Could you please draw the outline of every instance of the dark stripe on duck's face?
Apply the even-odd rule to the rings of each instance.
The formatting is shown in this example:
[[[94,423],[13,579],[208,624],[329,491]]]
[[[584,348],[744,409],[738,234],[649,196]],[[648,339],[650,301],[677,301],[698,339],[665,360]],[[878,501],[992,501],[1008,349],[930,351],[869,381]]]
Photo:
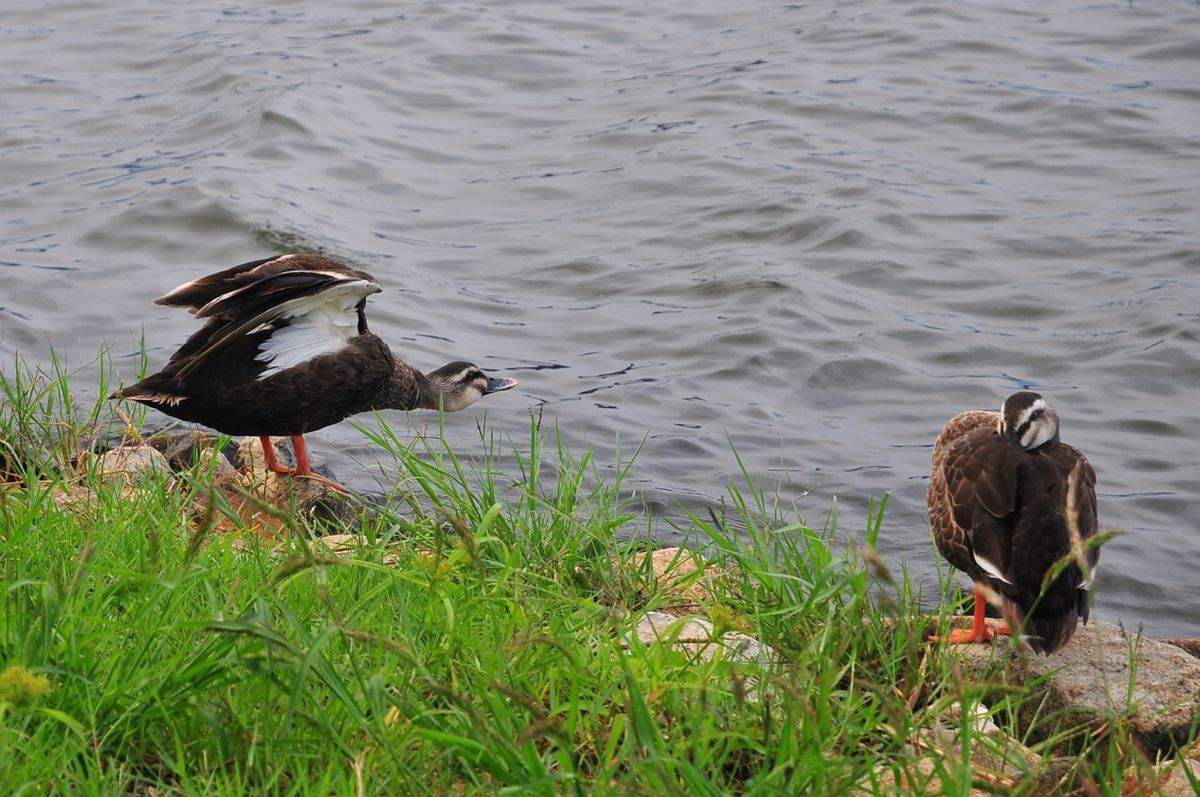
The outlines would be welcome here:
[[[472,365],[468,365],[455,372],[450,372],[450,376],[444,376],[447,372],[447,368],[438,369],[437,374],[442,375],[442,383],[448,386],[460,385],[465,386],[469,386],[476,382],[486,381],[487,377],[477,366]]]
[[[1037,421],[1044,417],[1044,402],[1039,399],[1031,408],[1024,413],[1017,429],[1017,438],[1024,439],[1026,434]]]

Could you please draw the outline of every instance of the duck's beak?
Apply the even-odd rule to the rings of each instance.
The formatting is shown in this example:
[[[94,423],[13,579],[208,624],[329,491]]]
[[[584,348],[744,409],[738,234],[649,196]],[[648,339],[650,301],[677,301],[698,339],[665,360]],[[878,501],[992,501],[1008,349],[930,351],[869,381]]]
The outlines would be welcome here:
[[[502,391],[510,389],[518,385],[518,380],[512,378],[500,377],[489,377],[487,381],[487,386],[484,391],[484,395]]]

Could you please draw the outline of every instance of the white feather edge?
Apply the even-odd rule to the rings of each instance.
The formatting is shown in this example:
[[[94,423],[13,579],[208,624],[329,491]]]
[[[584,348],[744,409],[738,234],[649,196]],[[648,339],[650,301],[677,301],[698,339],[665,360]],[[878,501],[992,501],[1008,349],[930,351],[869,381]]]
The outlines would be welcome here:
[[[333,286],[317,294],[297,298],[279,305],[277,318],[293,319],[290,324],[279,329],[261,344],[256,360],[267,363],[268,367],[258,376],[258,380],[266,379],[282,371],[305,363],[317,357],[342,350],[358,334],[356,305],[364,298],[378,291],[378,285],[362,279]]]
[[[259,282],[253,282],[222,294],[201,307],[195,309],[195,314],[199,317],[205,317],[212,314],[215,308],[232,298],[244,293],[256,290]],[[365,284],[374,284],[361,280],[356,280],[352,282],[341,282],[321,293],[313,294],[314,298],[322,296],[327,292],[346,285]],[[335,279],[342,280],[347,276],[337,272],[316,270],[309,270],[309,273],[320,274]],[[187,289],[200,280],[195,280],[178,287],[164,298]],[[378,285],[374,285],[374,292],[378,292]],[[275,262],[285,258],[280,258],[271,262]]]
[[[209,278],[210,275],[189,280],[178,285],[154,301],[158,303],[172,303],[176,301],[178,296]],[[295,254],[288,254],[269,259],[255,267],[251,272],[265,264],[293,258]],[[226,292],[213,301],[219,301],[248,287],[246,284],[239,288]],[[200,312],[204,307],[193,307],[188,311],[194,314]],[[213,302],[209,302],[207,306],[211,306]]]
[[[1071,548],[1077,559],[1077,565],[1085,577],[1078,588],[1085,591],[1090,589],[1094,581],[1098,562],[1089,566],[1083,547],[1084,540],[1079,525],[1079,506],[1081,499],[1080,491],[1081,467],[1081,461],[1076,461],[1067,477],[1067,492],[1065,499],[1067,528],[1071,544]]]
[[[140,395],[130,395],[125,397],[135,401],[158,403],[173,407],[178,405],[188,397],[162,392],[154,392]]]
[[[1012,582],[1004,576],[996,564],[978,554],[978,552],[973,552],[973,557],[975,561],[986,574],[991,577],[1006,584],[1012,585]]]

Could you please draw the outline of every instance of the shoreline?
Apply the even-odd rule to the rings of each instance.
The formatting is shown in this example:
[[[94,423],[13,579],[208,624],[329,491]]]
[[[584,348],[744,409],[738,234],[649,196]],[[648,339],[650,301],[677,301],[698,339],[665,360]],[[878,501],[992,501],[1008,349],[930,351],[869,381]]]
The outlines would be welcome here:
[[[866,531],[839,529],[835,509],[816,529],[753,486],[731,489],[721,512],[691,519],[684,531],[691,549],[648,550],[641,518],[618,499],[633,462],[606,468],[555,445],[532,423],[528,441],[516,445],[514,471],[497,473],[489,450],[462,456],[427,439],[415,451],[393,436],[373,439],[396,462],[397,489],[383,504],[339,501],[245,463],[221,465],[197,435],[172,458],[155,449],[76,456],[114,416],[108,407],[73,408],[67,380],[20,383],[4,371],[7,402],[0,410],[0,509],[8,602],[0,690],[4,713],[0,782],[141,794],[363,794],[622,793],[750,794],[1105,793],[1124,784],[1164,790],[1196,773],[1200,661],[1175,648],[1091,624],[1054,658],[981,645],[958,651],[924,642],[932,627],[953,622],[948,599],[937,616],[924,615],[904,571],[875,555],[874,544],[886,522],[886,500],[875,507]],[[1108,700],[1076,692],[1074,703],[1051,702],[1055,680],[1073,674],[1094,685],[1108,678]],[[1082,669],[1100,643],[1110,646],[1100,671]]]

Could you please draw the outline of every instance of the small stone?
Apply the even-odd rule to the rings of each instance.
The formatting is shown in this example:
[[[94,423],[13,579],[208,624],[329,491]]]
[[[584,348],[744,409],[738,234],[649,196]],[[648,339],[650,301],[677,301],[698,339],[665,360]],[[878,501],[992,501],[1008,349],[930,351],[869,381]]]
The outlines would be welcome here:
[[[639,619],[636,631],[639,641],[644,645],[668,642],[691,657],[708,662],[720,654],[727,660],[746,662],[759,661],[770,655],[757,639],[741,633],[731,632],[717,635],[712,623],[700,618],[678,618],[658,611],[649,611]]]
[[[358,533],[343,533],[321,536],[315,542],[326,548],[332,554],[340,559],[349,557],[364,546],[369,546],[370,542],[365,535]],[[393,551],[384,553],[381,559],[382,563],[389,566],[395,566],[399,560],[399,556]]]
[[[679,599],[677,604],[662,608],[663,612],[677,616],[684,616],[713,601],[713,582],[723,574],[719,568],[705,565],[697,553],[678,547],[669,547],[652,550],[635,558],[635,567],[640,570],[649,567],[655,583]],[[695,575],[703,567],[703,574]]]
[[[234,460],[235,465],[239,470],[255,472],[266,470],[265,457],[258,437],[248,436],[242,438],[238,443]],[[294,465],[294,458],[290,445],[285,438],[270,438],[280,462],[290,467]]]
[[[173,469],[180,471],[188,469],[198,462],[204,467],[213,468],[218,479],[234,472],[234,467],[225,454],[218,446],[220,437],[214,434],[195,430],[156,434],[147,439],[147,444],[164,454]]]
[[[1184,650],[1193,656],[1200,658],[1200,639],[1179,639],[1177,640],[1167,640],[1168,643]]]
[[[972,702],[969,709],[965,712],[970,719],[972,727],[975,733],[980,733],[994,737],[1002,733],[1000,729],[992,720],[986,706],[979,702]],[[945,718],[960,723],[964,715],[964,707],[960,701],[955,701],[946,709]]]
[[[967,736],[970,743],[970,760],[972,765],[1016,781],[1021,781],[1039,765],[1039,757],[1023,744],[1006,733],[993,722],[985,705],[980,702],[970,702],[965,710],[961,702],[955,701],[926,728],[920,732],[920,739],[933,749],[944,751],[959,751],[964,747],[960,735],[965,717],[973,732]],[[990,738],[985,743],[979,739],[982,734]]]
[[[1053,756],[1041,761],[1022,784],[1025,793],[1032,797],[1059,797],[1059,795],[1078,793],[1076,779],[1078,759],[1072,756]]]
[[[1193,782],[1200,784],[1200,760],[1184,758],[1179,758],[1160,767],[1165,773],[1158,784],[1158,794],[1162,797],[1194,797],[1197,793],[1197,786],[1192,786]]]
[[[96,472],[102,481],[123,480],[126,485],[131,485],[144,479],[149,476],[169,474],[171,470],[166,458],[158,451],[146,444],[115,447],[101,455],[96,465]]]
[[[890,765],[878,765],[866,783],[850,790],[850,794],[856,797],[867,797],[867,795],[904,795],[927,794],[932,795],[950,793],[939,775],[945,765],[930,755],[922,755],[911,759],[902,759]],[[967,793],[972,797],[990,797],[990,792],[973,788]]]

